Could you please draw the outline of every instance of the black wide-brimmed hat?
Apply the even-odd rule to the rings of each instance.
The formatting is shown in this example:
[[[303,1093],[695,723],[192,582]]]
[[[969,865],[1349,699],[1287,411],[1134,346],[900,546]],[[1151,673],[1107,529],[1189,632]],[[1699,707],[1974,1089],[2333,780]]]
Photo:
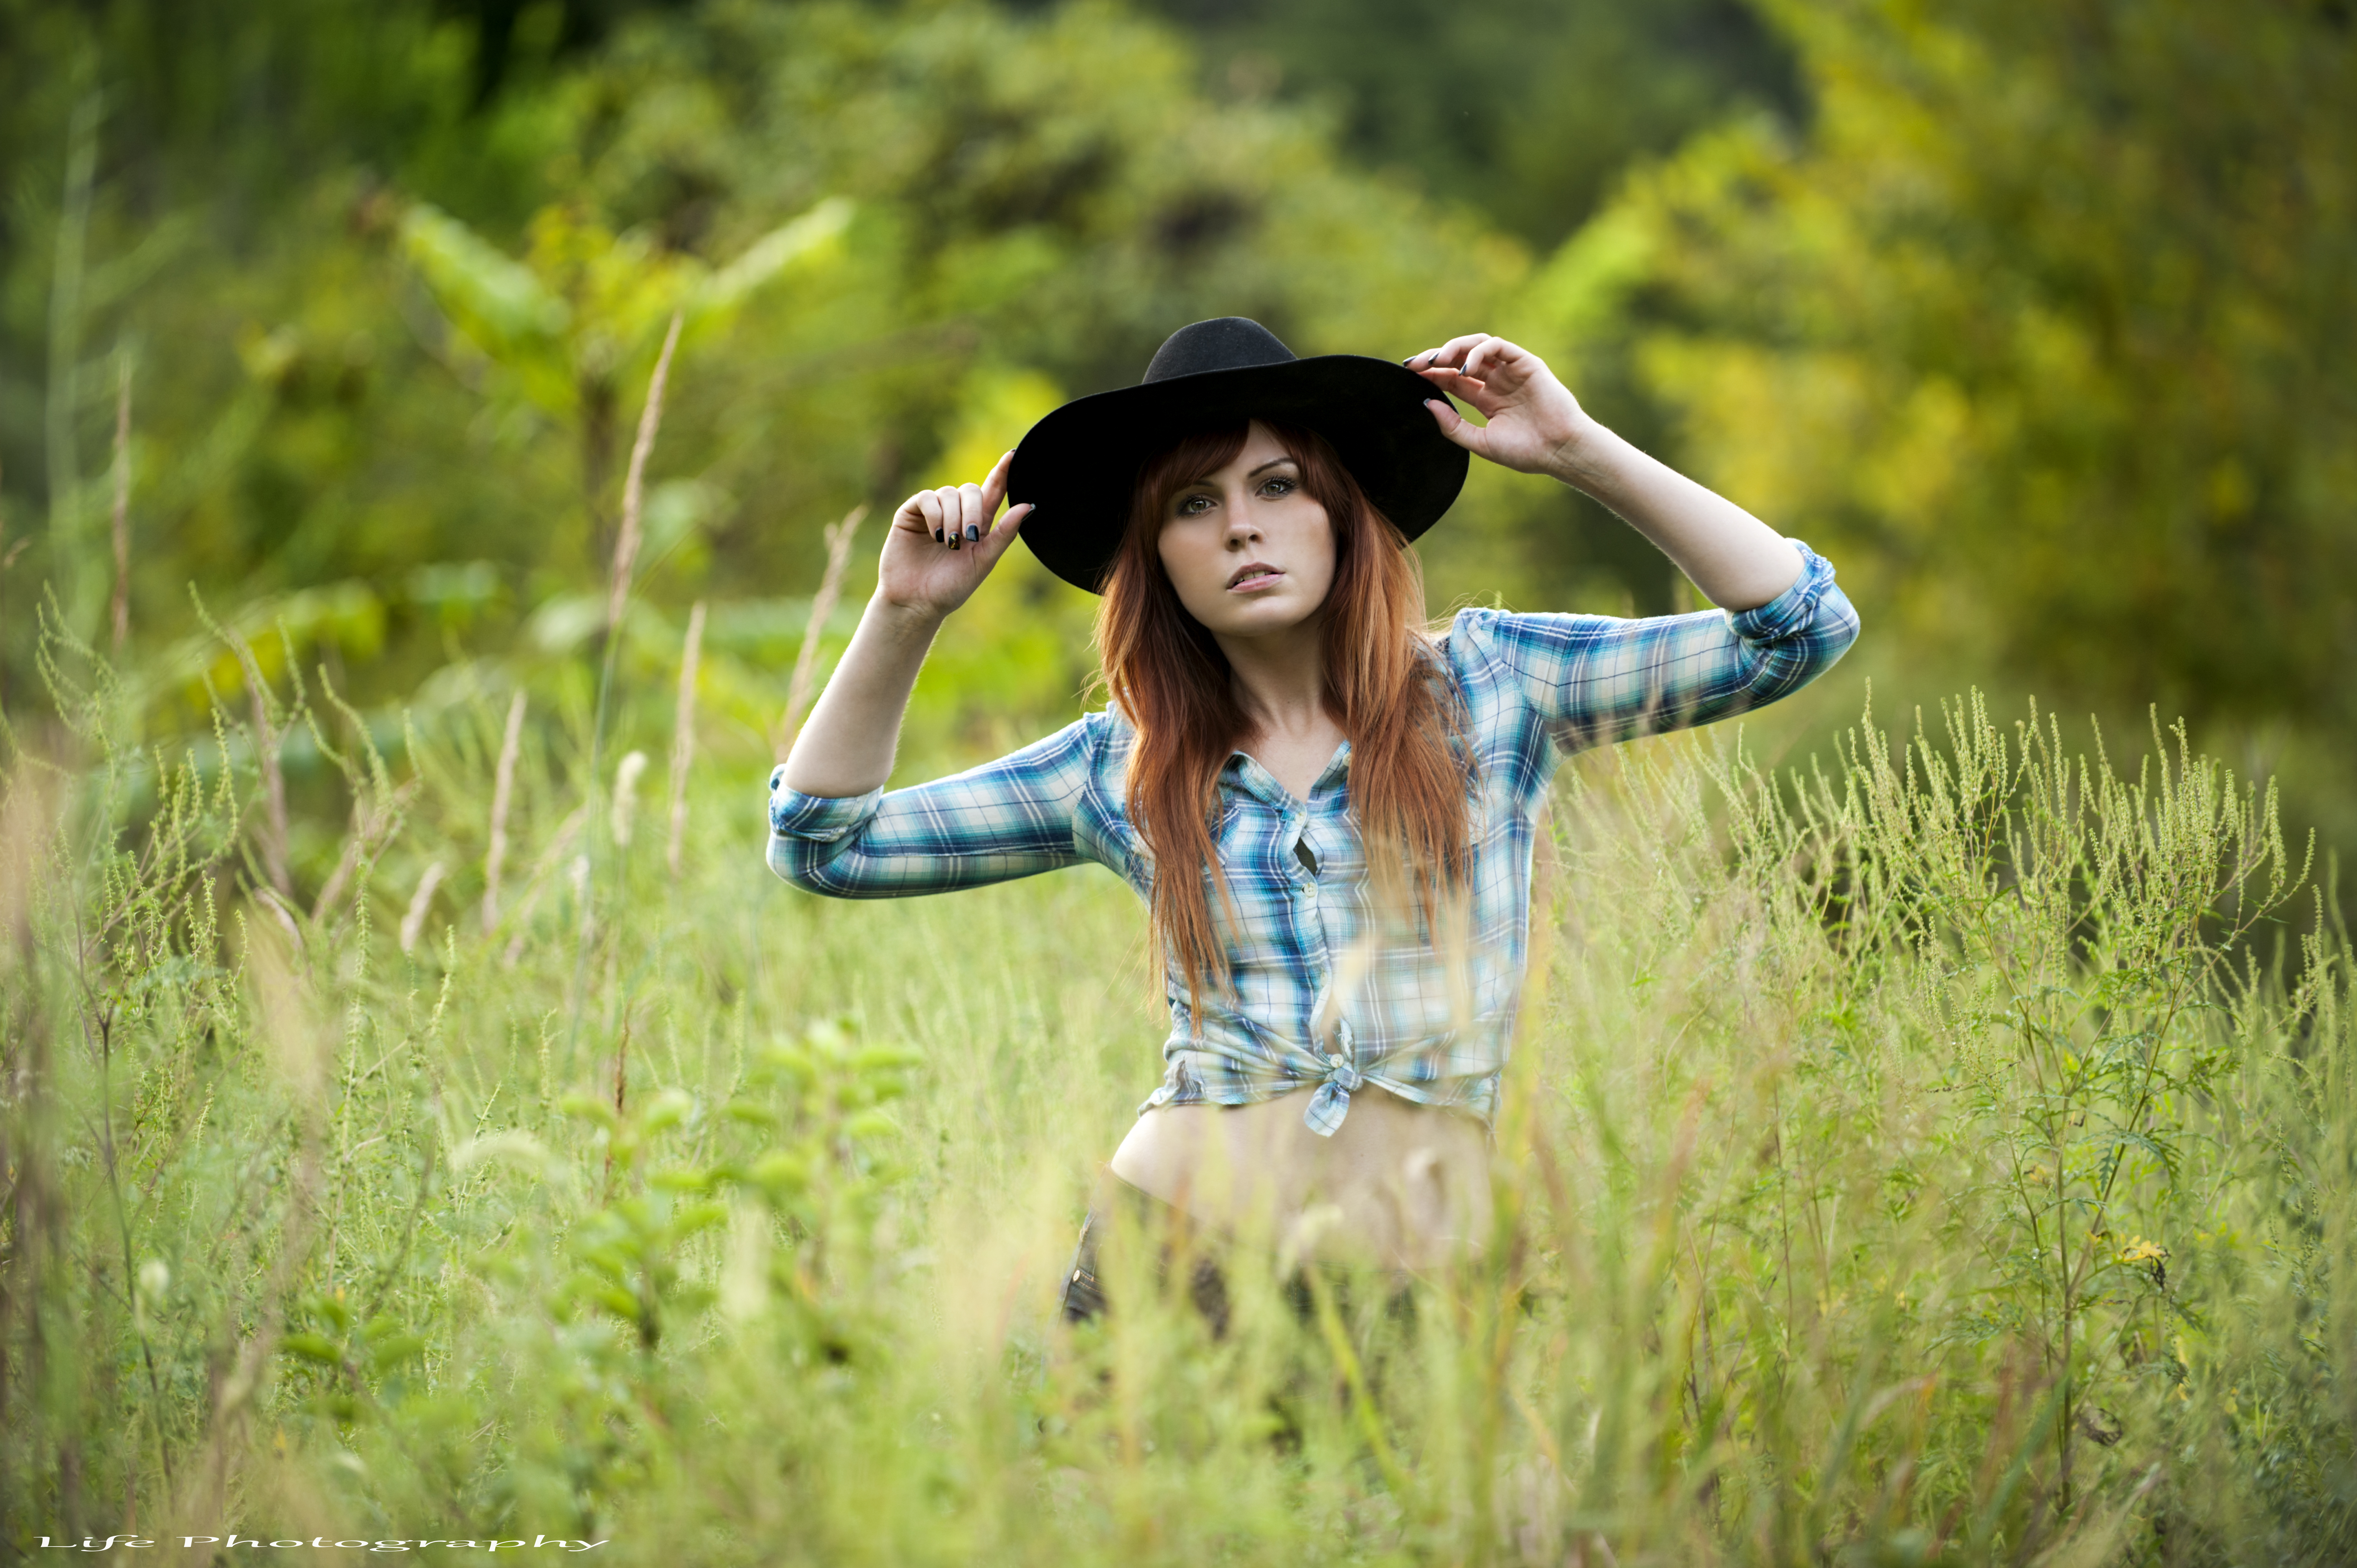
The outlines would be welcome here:
[[[1009,473],[1007,500],[1037,508],[1021,524],[1021,538],[1057,576],[1092,592],[1100,592],[1126,527],[1141,466],[1188,434],[1260,419],[1309,428],[1328,439],[1373,505],[1413,540],[1440,518],[1460,492],[1469,455],[1442,435],[1425,401],[1440,395],[1420,376],[1394,361],[1347,354],[1298,359],[1269,330],[1246,318],[1224,317],[1191,324],[1170,336],[1155,354],[1139,385],[1077,399],[1039,420],[1019,444]]]

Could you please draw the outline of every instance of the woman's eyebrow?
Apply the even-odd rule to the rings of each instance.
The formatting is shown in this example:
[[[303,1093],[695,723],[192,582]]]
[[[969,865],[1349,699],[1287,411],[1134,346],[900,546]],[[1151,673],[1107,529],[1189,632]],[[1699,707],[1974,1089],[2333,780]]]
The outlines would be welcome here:
[[[1184,484],[1173,494],[1175,499],[1189,491],[1200,489],[1217,490],[1216,475],[1204,475]],[[1296,464],[1297,460],[1287,454],[1268,460],[1250,470],[1246,476],[1247,479],[1255,478],[1271,468],[1288,464]]]

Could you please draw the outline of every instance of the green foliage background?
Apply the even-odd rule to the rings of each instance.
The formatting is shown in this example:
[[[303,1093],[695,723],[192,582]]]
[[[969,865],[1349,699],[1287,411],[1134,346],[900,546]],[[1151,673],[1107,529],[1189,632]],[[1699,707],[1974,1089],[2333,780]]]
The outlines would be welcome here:
[[[2333,4],[1799,5],[1158,0],[1157,5],[615,0],[6,4],[0,63],[0,525],[21,550],[0,585],[0,671],[22,691],[45,584],[85,634],[108,620],[111,416],[128,374],[133,649],[170,648],[197,627],[187,585],[274,625],[336,659],[365,702],[407,693],[449,660],[565,650],[564,600],[597,588],[610,548],[623,449],[662,321],[687,285],[826,202],[842,230],[691,323],[657,478],[651,606],[808,595],[823,523],[860,502],[888,507],[964,435],[980,450],[1020,432],[1012,380],[1055,399],[1125,382],[1174,324],[1227,311],[1262,317],[1301,349],[1404,353],[1471,327],[1528,338],[1607,420],[1832,553],[1869,608],[1868,665],[1911,690],[1996,679],[2137,729],[2150,703],[2286,785],[2293,821],[2353,843],[2351,595],[2352,246],[2349,19]],[[1437,608],[1467,596],[1657,613],[1684,593],[1641,541],[1565,491],[1484,474],[1426,551]],[[1061,694],[1027,687],[974,705],[966,723],[1036,725],[1070,710]],[[528,276],[536,320],[492,319]],[[156,694],[167,730],[199,714]]]
[[[2357,21],[2340,0],[0,0],[0,850],[7,1207],[0,1215],[0,1552],[172,1507],[253,1506],[291,1520],[509,1519],[807,1560],[2339,1562],[2350,1545],[2349,1011],[2330,852],[2357,844],[2357,372],[2351,364]],[[2073,721],[2008,735],[1967,705],[1930,749],[1861,731],[1823,771],[1771,787],[1706,746],[1590,767],[1566,786],[1545,1015],[1534,1017],[1496,1270],[1454,1284],[1406,1341],[1365,1306],[1304,1317],[1262,1280],[1265,1333],[1217,1351],[1150,1313],[1076,1349],[1044,1305],[1085,1177],[1138,1095],[1148,987],[1098,950],[995,958],[1008,931],[1136,931],[1135,910],[1090,878],[858,911],[791,895],[755,865],[759,798],[836,519],[871,509],[813,651],[822,674],[871,582],[877,517],[915,485],[971,477],[1061,399],[1128,381],[1175,325],[1228,312],[1260,317],[1300,350],[1404,354],[1477,328],[1538,348],[1602,418],[1835,558],[1867,631],[1836,674],[1752,726],[1772,757],[1827,746],[1873,676],[1885,716],[1978,681]],[[914,700],[903,777],[937,771],[1042,734],[1079,704],[1090,604],[1017,552],[942,640]],[[1569,491],[1485,469],[1423,549],[1433,600],[1654,614],[1692,601],[1652,548]],[[685,858],[659,871],[618,767],[671,746],[690,606],[706,608],[678,794]],[[659,343],[682,320],[626,614],[607,623],[625,470]],[[513,818],[490,808],[508,714],[518,714]],[[2237,795],[2203,749],[2281,793]]]

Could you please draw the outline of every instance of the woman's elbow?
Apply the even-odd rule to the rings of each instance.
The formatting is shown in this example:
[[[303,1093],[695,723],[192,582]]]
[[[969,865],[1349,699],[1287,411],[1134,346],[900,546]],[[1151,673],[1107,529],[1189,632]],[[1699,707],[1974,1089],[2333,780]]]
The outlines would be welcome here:
[[[802,839],[772,833],[764,856],[769,866],[779,877],[802,892],[826,897],[847,897],[856,896],[837,879],[825,875],[827,861],[815,853],[821,847]]]
[[[1828,667],[1842,657],[1857,640],[1861,628],[1861,619],[1853,603],[1836,586],[1828,590],[1819,606],[1820,633],[1825,646],[1824,664]]]

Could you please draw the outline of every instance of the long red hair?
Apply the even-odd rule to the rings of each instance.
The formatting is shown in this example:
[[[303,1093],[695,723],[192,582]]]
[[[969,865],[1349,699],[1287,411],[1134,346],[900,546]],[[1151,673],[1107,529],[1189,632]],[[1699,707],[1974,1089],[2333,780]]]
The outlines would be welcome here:
[[[1469,753],[1463,743],[1461,704],[1424,630],[1421,568],[1397,528],[1372,505],[1329,443],[1312,431],[1263,422],[1298,465],[1305,492],[1323,508],[1334,530],[1335,575],[1320,610],[1325,705],[1352,746],[1348,791],[1379,894],[1388,904],[1413,904],[1437,935],[1442,907],[1458,902],[1469,867]],[[1103,682],[1113,703],[1137,732],[1128,768],[1127,812],[1155,860],[1151,917],[1159,945],[1194,995],[1207,975],[1224,984],[1229,974],[1212,926],[1209,893],[1229,899],[1213,838],[1217,775],[1249,730],[1225,658],[1211,632],[1184,609],[1159,558],[1158,541],[1169,502],[1181,489],[1226,467],[1246,445],[1248,424],[1189,435],[1142,467],[1124,541],[1108,575],[1095,628]]]

